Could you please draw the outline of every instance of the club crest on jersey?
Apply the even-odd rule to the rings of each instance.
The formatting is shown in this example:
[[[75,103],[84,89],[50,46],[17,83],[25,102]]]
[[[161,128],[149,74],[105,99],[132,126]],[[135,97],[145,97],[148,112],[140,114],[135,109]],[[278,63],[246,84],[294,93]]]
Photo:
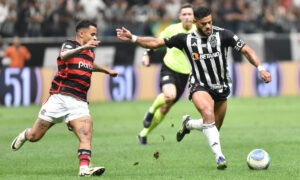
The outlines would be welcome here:
[[[217,46],[217,40],[216,36],[212,35],[211,37],[210,35],[209,41],[210,45],[214,48]]]

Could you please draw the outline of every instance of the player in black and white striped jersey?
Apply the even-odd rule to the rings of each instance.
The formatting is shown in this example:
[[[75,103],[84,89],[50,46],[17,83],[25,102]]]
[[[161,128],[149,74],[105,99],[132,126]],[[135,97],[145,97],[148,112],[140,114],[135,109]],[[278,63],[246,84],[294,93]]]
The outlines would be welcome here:
[[[193,102],[195,106],[202,116],[202,118],[197,120],[193,120],[187,115],[183,117],[182,127],[177,133],[177,142],[181,141],[186,134],[190,133],[190,129],[197,129],[202,131],[206,137],[209,144],[216,158],[218,170],[227,168],[225,157],[222,152],[219,137],[219,131],[222,125],[226,113],[227,103],[227,98],[230,92],[230,86],[231,82],[227,68],[227,51],[230,46],[240,52],[247,58],[250,63],[256,67],[260,73],[260,77],[267,83],[271,81],[271,74],[265,70],[255,52],[238,37],[229,30],[212,26],[212,21],[211,10],[206,7],[196,7],[194,10],[194,23],[196,24],[197,30],[188,34],[178,34],[166,39],[162,39],[150,37],[137,37],[125,28],[117,29],[117,35],[120,40],[133,42],[145,48],[153,49],[165,46],[170,48],[175,47],[183,51],[192,68],[189,87],[190,91],[189,99]]]

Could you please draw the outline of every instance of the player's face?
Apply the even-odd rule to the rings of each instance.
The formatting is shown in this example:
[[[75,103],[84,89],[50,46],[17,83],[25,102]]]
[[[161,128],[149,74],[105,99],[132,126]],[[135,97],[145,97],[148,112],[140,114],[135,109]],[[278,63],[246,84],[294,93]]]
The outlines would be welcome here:
[[[186,29],[190,29],[192,25],[194,17],[193,10],[192,8],[185,8],[181,9],[179,16],[180,21],[183,23],[183,27]]]
[[[194,22],[196,25],[198,32],[202,35],[208,36],[211,35],[212,31],[212,16],[210,15],[205,17],[204,17],[200,19],[194,19]]]
[[[96,37],[97,33],[97,28],[93,26],[89,26],[89,28],[83,29],[83,42],[85,45],[88,41],[93,40],[97,40],[97,35]]]

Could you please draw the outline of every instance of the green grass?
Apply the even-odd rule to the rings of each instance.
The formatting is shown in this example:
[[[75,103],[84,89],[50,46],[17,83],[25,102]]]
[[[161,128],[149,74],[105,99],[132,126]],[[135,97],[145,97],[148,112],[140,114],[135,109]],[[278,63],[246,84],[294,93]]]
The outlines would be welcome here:
[[[159,179],[228,179],[232,180],[251,179],[300,179],[300,157],[299,153],[300,141],[300,97],[275,97],[273,98],[265,98],[229,99],[227,114],[220,134],[223,153],[226,156],[229,168],[224,171],[217,170],[213,155],[201,131],[193,131],[180,143],[176,142],[175,135],[181,124],[181,115],[190,114],[194,118],[200,117],[191,102],[185,101],[178,102],[166,117],[163,123],[151,133],[148,139],[149,146],[139,146],[136,136],[142,128],[142,119],[146,110],[151,103],[150,101],[126,102],[90,103],[90,109],[94,123],[92,162],[95,166],[106,166],[106,171],[100,179]],[[0,179],[41,179],[45,180],[68,179],[77,179],[78,167],[77,152],[78,142],[74,134],[68,131],[64,123],[57,124],[45,135],[41,141],[34,143],[26,142],[20,151],[14,152],[10,151],[10,144],[16,135],[27,127],[31,127],[37,116],[40,106],[29,106],[31,107],[10,108],[0,107]],[[271,155],[271,163],[268,170],[250,170],[246,164],[246,158],[251,149],[263,148]],[[152,154],[159,152],[159,158],[155,159]]]

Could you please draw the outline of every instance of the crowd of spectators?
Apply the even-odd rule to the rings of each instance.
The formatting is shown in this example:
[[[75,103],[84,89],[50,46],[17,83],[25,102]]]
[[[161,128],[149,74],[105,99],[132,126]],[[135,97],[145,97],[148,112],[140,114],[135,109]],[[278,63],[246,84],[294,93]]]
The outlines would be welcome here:
[[[191,3],[194,5],[205,5],[210,6],[213,12],[214,25],[228,28],[237,33],[264,33],[268,32],[281,33],[300,32],[300,0],[0,0],[0,34],[4,37],[11,37],[16,35],[22,37],[53,37],[72,36],[74,26],[80,20],[85,19],[89,19],[98,24],[102,36],[115,36],[115,28],[123,26],[128,28],[134,33],[140,35],[156,35],[165,27],[172,23],[177,21],[177,16],[180,6],[184,3]]]

